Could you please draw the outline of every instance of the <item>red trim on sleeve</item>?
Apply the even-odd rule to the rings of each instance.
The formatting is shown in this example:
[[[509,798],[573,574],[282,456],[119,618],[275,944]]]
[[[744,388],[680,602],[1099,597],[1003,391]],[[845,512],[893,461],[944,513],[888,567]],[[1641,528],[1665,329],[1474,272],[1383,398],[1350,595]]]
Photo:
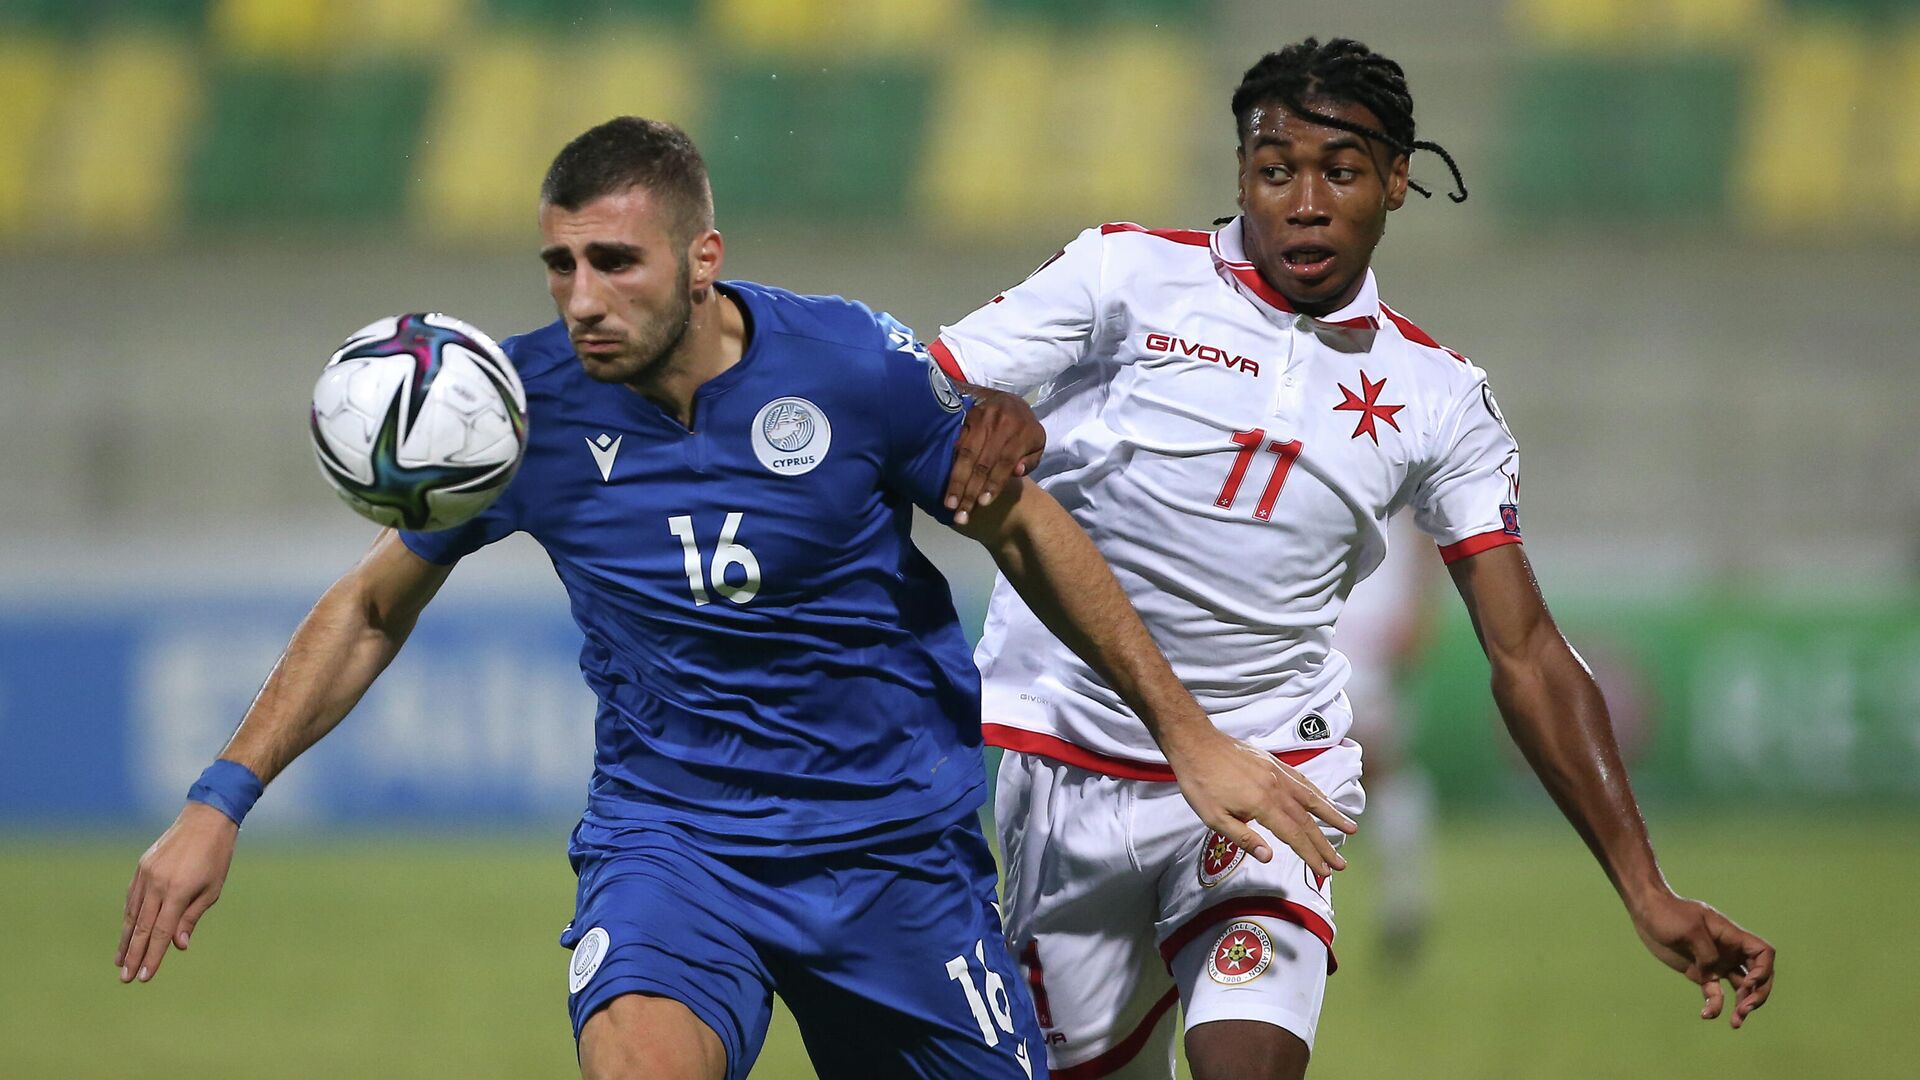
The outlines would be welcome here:
[[[1169,990],[1149,1010],[1140,1023],[1119,1043],[1110,1049],[1083,1063],[1068,1067],[1050,1067],[1049,1074],[1055,1080],[1097,1080],[1118,1071],[1133,1060],[1143,1048],[1160,1021],[1179,999],[1179,991],[1176,987]]]
[[[1162,782],[1177,782],[1171,767],[1161,763],[1136,761],[1089,750],[1052,735],[985,722],[982,726],[984,740],[989,746],[1031,754],[1115,778]],[[1313,759],[1333,747],[1313,747],[1277,752],[1272,756],[1294,768]]]
[[[1338,969],[1333,949],[1334,930],[1316,911],[1297,903],[1275,896],[1254,895],[1234,898],[1204,909],[1170,935],[1160,946],[1160,951],[1170,971],[1172,962],[1181,949],[1208,930],[1226,921],[1254,916],[1269,917],[1299,925],[1321,940],[1328,950],[1328,974]]]
[[[1206,231],[1182,229],[1148,229],[1132,222],[1116,222],[1101,225],[1101,235],[1110,235],[1123,232],[1143,233],[1185,245],[1206,247],[1210,245],[1212,234]]]
[[[1415,324],[1386,305],[1383,301],[1380,309],[1395,325],[1407,339],[1417,344],[1443,351],[1461,363],[1468,363],[1467,359],[1461,354],[1440,344]]]
[[[958,382],[970,383],[961,367],[952,353],[942,340],[936,338],[928,347],[928,352],[940,368],[949,378]]]
[[[1461,559],[1504,545],[1522,543],[1522,538],[1503,529],[1496,529],[1466,538],[1453,544],[1440,546],[1439,551],[1444,563],[1451,564]]]

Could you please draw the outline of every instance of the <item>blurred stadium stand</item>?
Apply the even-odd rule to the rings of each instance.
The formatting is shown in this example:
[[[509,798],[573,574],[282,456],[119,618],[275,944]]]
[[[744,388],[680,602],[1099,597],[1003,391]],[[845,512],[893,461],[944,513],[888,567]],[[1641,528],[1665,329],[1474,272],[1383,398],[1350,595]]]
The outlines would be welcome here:
[[[1106,219],[1200,227],[1233,207],[1229,92],[1258,53],[1309,33],[1359,36],[1408,66],[1422,132],[1460,157],[1473,199],[1417,201],[1395,217],[1378,265],[1392,302],[1489,370],[1526,454],[1528,548],[1576,641],[1616,676],[1651,793],[1673,799],[1799,792],[1920,799],[1920,482],[1910,460],[1914,343],[1920,333],[1920,4],[1890,0],[1475,0],[1439,5],[1183,0],[411,0],[0,0],[0,508],[0,822],[91,814],[105,822],[166,813],[234,721],[303,607],[371,535],[327,494],[308,457],[301,418],[318,363],[351,328],[390,311],[443,307],[504,335],[551,318],[532,251],[534,190],[551,153],[578,129],[625,111],[684,122],[709,156],[732,272],[801,289],[861,296],[929,334],[1023,275],[1081,228]],[[539,552],[516,542],[463,568],[413,647],[358,716],[262,804],[267,821],[564,817],[577,805],[588,758],[564,610]],[[1501,746],[1470,634],[1458,621],[1420,682],[1424,752],[1454,799],[1493,798],[1528,789]],[[961,544],[930,537],[976,613],[987,581]],[[1444,169],[1422,154],[1414,172],[1444,191]],[[460,760],[458,791],[422,787]]]

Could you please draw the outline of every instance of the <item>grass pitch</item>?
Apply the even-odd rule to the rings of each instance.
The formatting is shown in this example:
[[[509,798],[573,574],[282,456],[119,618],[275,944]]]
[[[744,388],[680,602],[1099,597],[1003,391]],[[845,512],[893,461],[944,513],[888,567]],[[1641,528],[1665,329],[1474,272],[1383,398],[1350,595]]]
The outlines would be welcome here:
[[[359,839],[316,842],[249,836],[223,899],[202,923],[191,952],[171,955],[152,985],[120,987],[111,966],[125,884],[145,839],[9,838],[0,841],[0,1078],[566,1077],[575,1075],[564,1004],[566,954],[553,941],[571,910],[572,883],[559,834],[547,839]],[[1373,881],[1392,868],[1372,864],[1363,834],[1337,887],[1342,967],[1331,982],[1312,1075],[1318,1080],[1417,1077],[1440,1080],[1618,1077],[1890,1078],[1920,1075],[1914,968],[1920,945],[1920,818],[1881,818],[1847,829],[1780,815],[1692,817],[1655,814],[1655,834],[1676,887],[1708,898],[1774,941],[1782,956],[1775,999],[1740,1033],[1697,1020],[1698,992],[1644,953],[1607,885],[1569,828],[1534,811],[1512,825],[1487,816],[1448,825],[1438,849],[1439,924],[1418,966],[1390,967],[1374,942]],[[783,1013],[753,1075],[770,1080],[811,1077],[797,1035]]]

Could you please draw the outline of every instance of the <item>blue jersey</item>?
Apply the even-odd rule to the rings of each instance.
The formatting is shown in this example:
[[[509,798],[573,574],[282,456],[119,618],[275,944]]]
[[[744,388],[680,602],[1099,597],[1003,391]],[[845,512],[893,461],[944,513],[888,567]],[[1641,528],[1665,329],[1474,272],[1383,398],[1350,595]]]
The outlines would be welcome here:
[[[734,281],[721,286],[746,315],[747,341],[740,362],[697,389],[692,430],[625,385],[597,383],[586,375],[560,322],[502,343],[527,388],[530,438],[519,473],[495,504],[473,521],[446,531],[401,533],[409,548],[429,561],[446,564],[516,531],[527,531],[549,552],[583,636],[581,670],[598,699],[595,767],[584,821],[602,829],[665,823],[694,831],[714,850],[746,854],[833,850],[943,827],[976,812],[983,792],[978,676],[944,578],[909,540],[912,505],[947,520],[942,501],[965,403],[899,322],[855,302]]]

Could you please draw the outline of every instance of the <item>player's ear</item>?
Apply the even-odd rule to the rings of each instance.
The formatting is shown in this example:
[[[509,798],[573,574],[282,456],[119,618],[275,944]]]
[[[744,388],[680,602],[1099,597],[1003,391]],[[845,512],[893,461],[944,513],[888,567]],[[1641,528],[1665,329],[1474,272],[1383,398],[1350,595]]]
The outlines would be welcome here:
[[[718,279],[724,259],[724,243],[721,235],[716,229],[708,228],[698,233],[690,243],[687,262],[690,289],[699,290],[711,287]]]
[[[1410,157],[1404,154],[1396,154],[1393,159],[1387,177],[1385,206],[1388,211],[1398,210],[1405,203],[1409,189],[1410,167]]]

